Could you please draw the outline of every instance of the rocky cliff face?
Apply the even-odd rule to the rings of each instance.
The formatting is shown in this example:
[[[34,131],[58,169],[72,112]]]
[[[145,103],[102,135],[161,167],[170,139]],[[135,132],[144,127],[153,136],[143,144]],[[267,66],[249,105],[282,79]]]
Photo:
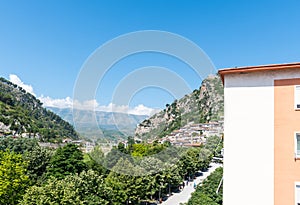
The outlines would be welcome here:
[[[135,131],[135,136],[143,139],[147,139],[160,138],[185,125],[190,122],[198,123],[202,123],[206,122],[219,120],[221,116],[223,116],[224,97],[222,83],[219,77],[220,76],[212,75],[204,79],[199,89],[195,90],[191,93],[178,100],[175,100],[171,105],[167,104],[165,109],[154,115],[150,118],[145,120],[139,124]]]

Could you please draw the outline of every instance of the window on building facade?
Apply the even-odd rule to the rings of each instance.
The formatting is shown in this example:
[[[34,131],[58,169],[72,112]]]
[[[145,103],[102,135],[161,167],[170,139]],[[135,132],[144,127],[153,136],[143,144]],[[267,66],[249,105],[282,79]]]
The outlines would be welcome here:
[[[300,111],[300,85],[296,85],[295,88],[295,93],[294,91],[295,99],[295,109],[299,109]]]
[[[296,133],[295,136],[295,158],[300,158],[300,132],[298,133]]]
[[[295,205],[300,205],[300,182],[296,182],[295,185]]]

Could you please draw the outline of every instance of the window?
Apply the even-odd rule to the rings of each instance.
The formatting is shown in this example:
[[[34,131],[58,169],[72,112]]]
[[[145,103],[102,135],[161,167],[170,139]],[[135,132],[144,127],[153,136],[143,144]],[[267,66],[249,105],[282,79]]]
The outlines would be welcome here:
[[[296,110],[300,110],[300,85],[296,85],[295,88],[294,96],[295,100],[295,108]]]
[[[299,132],[295,134],[295,158],[299,158],[300,160],[300,132]]]
[[[300,182],[295,182],[295,205],[300,205]]]

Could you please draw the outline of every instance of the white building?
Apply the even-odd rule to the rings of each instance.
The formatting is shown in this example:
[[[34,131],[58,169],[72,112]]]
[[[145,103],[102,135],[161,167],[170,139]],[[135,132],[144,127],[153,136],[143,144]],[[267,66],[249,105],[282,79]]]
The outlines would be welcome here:
[[[224,163],[223,205],[300,205],[300,109],[297,107],[300,94],[297,90],[300,86],[300,63],[286,64],[260,66],[225,69],[219,71],[224,84]]]

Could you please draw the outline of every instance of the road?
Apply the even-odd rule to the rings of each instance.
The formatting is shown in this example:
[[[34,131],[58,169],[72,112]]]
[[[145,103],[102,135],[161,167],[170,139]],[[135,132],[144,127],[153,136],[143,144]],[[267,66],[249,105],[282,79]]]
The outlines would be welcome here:
[[[195,179],[193,182],[189,182],[188,186],[185,186],[183,190],[181,192],[177,193],[172,193],[174,194],[167,199],[167,200],[160,204],[163,205],[178,205],[181,203],[186,203],[190,199],[191,195],[195,190],[193,185],[195,181],[196,185],[197,185],[210,175],[215,169],[222,166],[221,164],[211,163],[209,168],[206,172],[202,172],[203,174]]]

